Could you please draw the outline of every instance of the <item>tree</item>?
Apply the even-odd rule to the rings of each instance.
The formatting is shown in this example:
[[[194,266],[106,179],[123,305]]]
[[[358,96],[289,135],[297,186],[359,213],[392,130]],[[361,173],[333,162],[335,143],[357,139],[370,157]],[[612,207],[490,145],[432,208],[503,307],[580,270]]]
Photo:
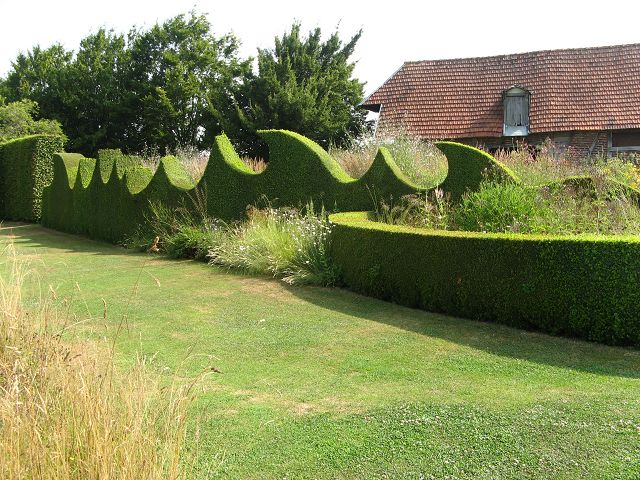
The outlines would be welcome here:
[[[47,49],[36,46],[26,54],[20,53],[12,63],[12,67],[3,84],[1,94],[5,96],[7,101],[12,102],[27,99],[37,102],[38,108],[33,110],[33,114],[62,121],[64,114],[63,93],[67,86],[65,80],[65,74],[72,58],[72,53],[59,44],[55,44]]]
[[[35,102],[28,100],[23,100],[6,104],[2,98],[0,98],[0,143],[11,139],[33,134],[46,134],[64,136],[60,123],[57,121],[44,119],[38,120],[34,120],[33,116],[37,114],[38,107]]]
[[[131,135],[138,135],[140,140],[164,150],[174,148],[179,145],[209,146],[213,136],[221,131],[219,123],[213,115],[211,105],[231,102],[230,91],[234,90],[243,76],[250,72],[250,62],[238,59],[239,42],[232,34],[216,38],[211,33],[211,26],[206,17],[192,13],[188,16],[180,15],[145,32],[135,32],[130,36],[131,50],[131,69],[128,90],[137,93],[131,98],[137,117],[132,124],[140,128]]]
[[[211,32],[211,25],[205,17],[192,12],[171,19],[148,30],[133,29],[126,36],[102,29],[84,38],[75,56],[58,45],[45,50],[36,47],[25,55],[19,54],[1,88],[9,100],[29,99],[39,102],[41,115],[59,120],[69,136],[69,149],[91,155],[101,148],[119,147],[126,151],[135,152],[148,147],[164,152],[179,145],[206,146],[221,129],[220,122],[211,112],[219,110],[214,105],[232,103],[232,94],[250,70],[250,62],[238,59],[238,40],[230,34],[216,38]]]
[[[344,45],[335,31],[326,41],[321,42],[321,31],[318,27],[302,39],[300,32],[300,24],[294,22],[289,33],[275,39],[275,49],[258,49],[258,74],[247,77],[242,89],[234,95],[237,108],[235,116],[225,115],[231,121],[224,121],[225,114],[219,114],[225,128],[239,142],[239,148],[243,153],[264,154],[255,133],[257,129],[276,128],[293,130],[316,141],[326,148],[332,143],[339,145],[346,143],[349,139],[362,133],[367,129],[366,112],[357,107],[363,99],[364,84],[352,77],[355,64],[349,60],[362,33],[358,32]]]

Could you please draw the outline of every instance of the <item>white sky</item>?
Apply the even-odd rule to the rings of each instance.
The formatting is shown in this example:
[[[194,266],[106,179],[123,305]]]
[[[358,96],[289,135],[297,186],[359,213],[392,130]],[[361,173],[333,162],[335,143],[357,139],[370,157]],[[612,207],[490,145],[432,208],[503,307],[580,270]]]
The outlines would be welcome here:
[[[386,1],[313,0],[281,1],[157,0],[59,1],[47,0],[0,0],[0,76],[5,75],[18,52],[27,50],[37,43],[44,47],[58,41],[70,49],[76,49],[81,38],[103,26],[125,33],[132,25],[147,26],[193,8],[209,16],[215,35],[233,31],[243,43],[241,52],[243,56],[255,56],[256,47],[270,48],[273,44],[273,38],[289,28],[294,19],[301,21],[304,32],[318,26],[328,35],[337,27],[345,40],[362,27],[364,32],[353,58],[358,60],[356,76],[367,83],[365,92],[370,93],[388,78],[404,61],[493,55],[547,49],[640,43],[639,7],[632,1],[591,1],[535,0],[514,2],[487,0],[467,2],[456,0],[441,0],[436,2],[396,0]]]

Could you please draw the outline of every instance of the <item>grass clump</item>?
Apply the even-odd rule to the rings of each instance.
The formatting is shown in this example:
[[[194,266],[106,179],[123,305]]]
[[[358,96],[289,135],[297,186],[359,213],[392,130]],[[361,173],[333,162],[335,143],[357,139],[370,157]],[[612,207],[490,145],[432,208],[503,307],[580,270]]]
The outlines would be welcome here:
[[[311,284],[329,286],[337,283],[338,273],[329,256],[331,228],[324,210],[317,215],[312,204],[301,210],[289,208],[248,208],[246,220],[230,224],[208,217],[205,206],[206,202],[201,195],[197,195],[192,208],[185,206],[170,208],[160,203],[152,204],[144,226],[127,242],[130,247],[155,253],[161,253],[173,258],[191,258],[227,268],[254,274],[270,275],[291,284]]]
[[[5,249],[3,256],[8,267],[0,277],[0,478],[76,479],[97,478],[139,479],[186,479],[187,469],[183,458],[186,427],[186,412],[190,401],[192,385],[162,387],[149,376],[147,362],[138,356],[132,369],[122,372],[114,367],[114,351],[110,346],[85,341],[82,345],[64,340],[68,333],[64,326],[75,323],[55,308],[52,299],[23,302],[23,285],[27,271],[24,264],[16,258],[11,249]]]
[[[247,221],[239,223],[229,228],[219,243],[212,247],[209,253],[210,263],[255,274],[267,274],[281,279],[290,284],[311,284],[327,286],[334,285],[338,278],[338,273],[329,256],[330,226],[324,212],[316,216],[311,205],[304,213],[293,209],[249,209]]]
[[[355,178],[359,178],[364,175],[371,165],[379,147],[384,146],[389,150],[394,160],[401,170],[412,182],[421,187],[432,187],[442,182],[446,176],[447,170],[447,159],[432,143],[424,141],[404,131],[400,131],[382,138],[376,138],[370,137],[353,140],[348,148],[340,148],[330,147],[329,152],[349,175]]]

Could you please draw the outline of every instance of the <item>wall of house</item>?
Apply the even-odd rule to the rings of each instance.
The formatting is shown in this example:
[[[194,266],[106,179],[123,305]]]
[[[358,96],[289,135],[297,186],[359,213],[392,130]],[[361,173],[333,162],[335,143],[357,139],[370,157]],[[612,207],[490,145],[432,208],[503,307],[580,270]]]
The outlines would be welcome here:
[[[559,132],[533,133],[526,137],[469,138],[467,139],[458,139],[455,141],[491,151],[499,149],[507,149],[516,147],[522,143],[532,146],[539,146],[545,142],[549,142],[551,148],[557,149],[558,153],[565,153],[567,149],[571,149],[571,154],[579,158],[591,156],[606,156],[608,151],[609,143],[609,131],[577,131],[573,132]]]

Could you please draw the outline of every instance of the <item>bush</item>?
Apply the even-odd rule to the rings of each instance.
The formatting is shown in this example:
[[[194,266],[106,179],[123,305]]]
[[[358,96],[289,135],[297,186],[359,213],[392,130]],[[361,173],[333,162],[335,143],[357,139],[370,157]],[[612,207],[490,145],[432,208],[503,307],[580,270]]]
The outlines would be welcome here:
[[[513,326],[537,329],[548,333],[569,335],[606,343],[624,345],[640,345],[640,238],[627,236],[605,237],[573,237],[433,231],[371,222],[366,213],[347,213],[330,215],[333,228],[331,255],[337,267],[341,269],[344,283],[353,290],[408,306],[474,319],[498,322]]]
[[[315,216],[312,208],[307,208],[307,213],[303,214],[295,210],[267,208],[263,210],[251,209],[247,221],[229,228],[225,235],[221,236],[218,244],[213,246],[209,253],[212,264],[256,274],[268,274],[292,284],[311,284],[327,286],[334,285],[338,277],[337,272],[329,257],[330,239],[330,228],[324,215]]]
[[[0,218],[11,220],[37,221],[41,218],[43,189],[53,180],[53,153],[63,151],[64,138],[57,136],[35,135],[14,140],[0,144]]]

